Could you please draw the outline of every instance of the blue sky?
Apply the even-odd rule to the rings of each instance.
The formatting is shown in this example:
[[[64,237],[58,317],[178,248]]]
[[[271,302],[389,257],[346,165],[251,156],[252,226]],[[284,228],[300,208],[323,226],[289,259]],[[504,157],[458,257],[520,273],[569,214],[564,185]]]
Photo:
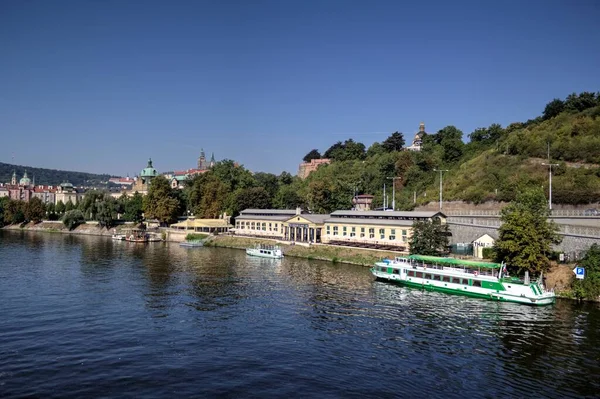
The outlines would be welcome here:
[[[563,98],[571,92],[600,91],[600,2],[594,0],[460,1],[291,1],[66,1],[5,0],[0,3],[0,161],[24,165],[120,175],[139,173],[151,156],[158,171],[193,168],[201,148],[218,159],[233,159],[253,171],[296,173],[299,161],[314,147],[322,152],[336,142],[351,138],[368,146],[395,131],[402,131],[409,142],[422,120],[430,133],[454,124],[467,135],[477,127],[523,121],[540,115],[546,103],[556,97]]]

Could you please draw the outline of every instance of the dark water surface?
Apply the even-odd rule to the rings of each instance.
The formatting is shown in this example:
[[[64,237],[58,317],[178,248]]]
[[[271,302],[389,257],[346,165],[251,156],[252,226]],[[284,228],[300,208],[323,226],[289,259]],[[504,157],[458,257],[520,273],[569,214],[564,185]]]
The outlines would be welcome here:
[[[0,397],[320,397],[547,397],[562,398],[600,395],[600,307],[560,301],[552,307],[534,308],[409,289],[374,281],[367,268],[290,258],[278,261],[247,257],[243,251],[207,248],[182,248],[173,244],[133,244],[96,237],[0,231]]]

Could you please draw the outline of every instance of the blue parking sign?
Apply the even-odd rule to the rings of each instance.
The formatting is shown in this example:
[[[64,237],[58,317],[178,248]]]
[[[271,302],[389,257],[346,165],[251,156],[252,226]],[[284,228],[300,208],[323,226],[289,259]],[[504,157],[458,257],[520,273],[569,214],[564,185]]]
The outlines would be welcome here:
[[[576,278],[579,279],[583,279],[585,275],[585,269],[582,267],[575,267],[573,270],[574,273],[576,274]]]

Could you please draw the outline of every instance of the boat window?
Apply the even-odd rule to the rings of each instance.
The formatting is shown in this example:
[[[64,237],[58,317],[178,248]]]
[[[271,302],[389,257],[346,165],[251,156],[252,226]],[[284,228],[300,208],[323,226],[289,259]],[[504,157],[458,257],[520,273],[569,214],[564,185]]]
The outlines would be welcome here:
[[[432,275],[430,274],[425,274],[425,277],[424,278],[428,280],[431,280],[432,279]]]
[[[423,273],[421,272],[416,272],[416,276],[415,277],[419,278],[423,278]]]
[[[441,276],[439,275],[433,275],[433,280],[440,281],[441,281]]]
[[[407,275],[410,277],[414,277],[415,276],[415,272],[413,270],[409,270],[411,271],[408,271]]]
[[[481,287],[481,281],[479,280],[473,280],[473,282],[472,286],[479,287]]]
[[[461,279],[456,277],[453,277],[451,282],[456,284],[460,284],[461,283]]]
[[[393,274],[399,274],[399,269],[393,269]]]
[[[442,281],[446,282],[450,282],[451,280],[452,279],[448,276],[443,276],[442,279]]]

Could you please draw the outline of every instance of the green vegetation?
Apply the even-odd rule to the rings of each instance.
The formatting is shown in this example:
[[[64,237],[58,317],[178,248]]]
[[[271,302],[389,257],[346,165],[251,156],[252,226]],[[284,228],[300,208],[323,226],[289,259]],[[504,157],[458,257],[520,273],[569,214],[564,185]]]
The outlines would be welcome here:
[[[181,203],[178,197],[178,192],[172,189],[167,179],[163,175],[153,178],[149,186],[148,193],[143,199],[143,208],[146,219],[157,219],[163,226],[175,222],[181,210]]]
[[[35,183],[41,185],[58,185],[66,181],[70,182],[75,186],[93,186],[106,185],[111,175],[103,174],[95,174],[82,172],[68,171],[32,167],[28,166],[14,165],[0,162],[0,182],[10,182],[14,171],[17,175],[17,180],[20,179],[25,171],[31,179],[35,178]]]
[[[439,220],[432,220],[415,221],[413,224],[413,232],[410,243],[410,254],[429,255],[441,255],[448,252],[449,238],[449,229],[447,224],[441,224]]]
[[[81,224],[85,223],[85,219],[83,214],[80,210],[76,209],[72,210],[66,212],[62,218],[63,224],[67,227],[69,231],[74,229]]]
[[[190,233],[186,235],[185,240],[188,241],[195,241],[202,240],[208,237],[209,235],[210,234],[196,233]]]
[[[518,195],[516,200],[502,210],[501,216],[502,224],[499,230],[499,237],[494,246],[494,253],[498,262],[506,262],[510,268],[518,273],[526,270],[537,274],[547,271],[550,265],[548,257],[551,253],[551,244],[560,242],[560,237],[557,233],[557,227],[555,223],[548,220],[549,212],[545,198],[541,189],[529,189]]]
[[[584,279],[580,280],[573,277],[572,292],[575,297],[579,299],[596,300],[600,300],[600,245],[594,244],[587,252],[585,257],[577,265],[585,268],[585,274]]]

